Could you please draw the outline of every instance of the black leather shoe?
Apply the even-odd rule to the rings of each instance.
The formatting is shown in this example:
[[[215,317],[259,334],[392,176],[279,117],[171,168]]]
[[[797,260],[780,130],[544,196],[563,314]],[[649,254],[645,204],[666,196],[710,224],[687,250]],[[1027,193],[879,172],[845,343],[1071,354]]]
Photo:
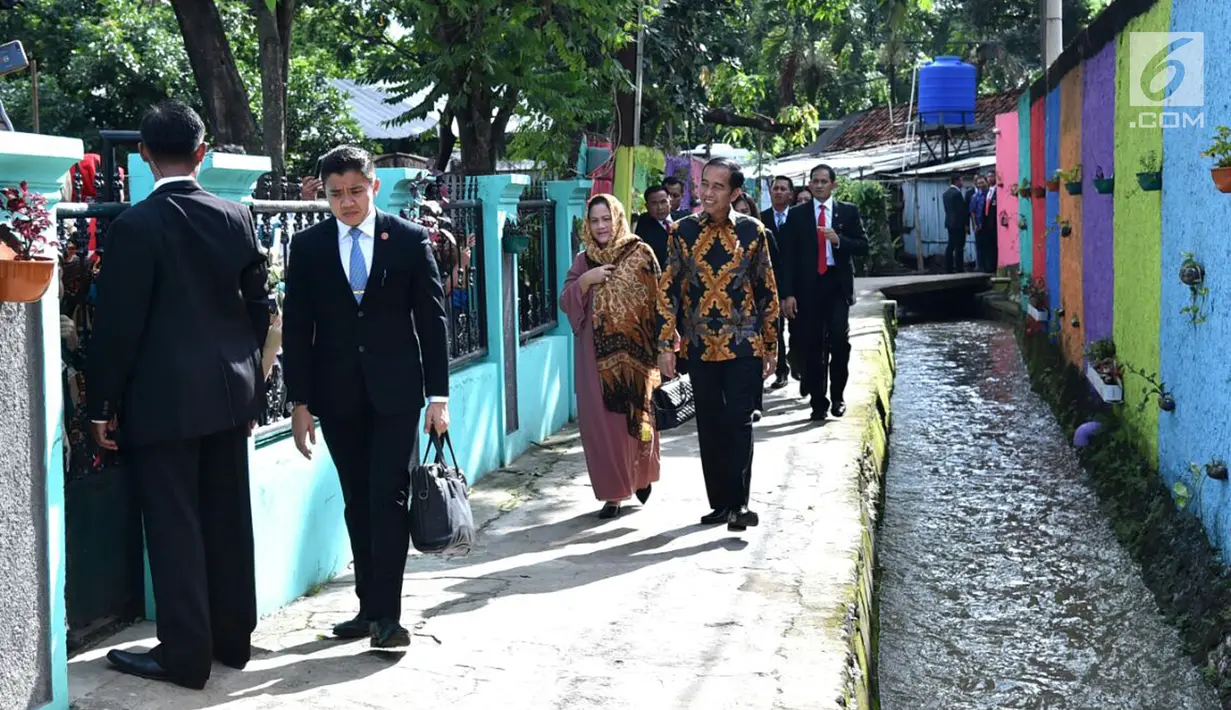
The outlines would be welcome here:
[[[652,492],[652,485],[647,485],[645,488],[635,491],[635,494],[640,503],[645,504],[648,500]]]
[[[763,417],[761,410],[757,409],[752,412],[751,419],[753,423],[759,422]]]
[[[333,627],[333,633],[335,637],[345,639],[353,639],[364,638],[370,636],[371,630],[371,621],[363,616],[362,612],[353,619],[339,623]]]
[[[711,513],[704,515],[701,519],[701,525],[714,525],[727,521],[729,512],[729,510],[725,508],[716,508]]]
[[[827,418],[826,412],[822,410],[820,411],[813,410],[810,416],[810,421],[817,422],[823,424],[826,422]]]
[[[395,621],[387,620],[371,622],[371,633],[370,648],[390,649],[410,646],[410,636],[409,631]]]
[[[727,521],[728,526],[728,530],[736,532],[744,531],[748,527],[756,527],[759,523],[759,517],[756,513],[751,511],[746,507],[742,507],[737,510],[732,510],[729,514]]]
[[[841,417],[845,414],[846,410],[846,404],[842,401],[836,401],[831,408],[831,412],[833,416],[837,417]]]
[[[619,503],[607,502],[602,508],[598,514],[598,519],[613,519],[618,517],[621,513],[621,507]]]
[[[777,390],[787,386],[789,381],[788,377],[783,375],[778,375],[770,387],[771,390]]]
[[[152,680],[171,682],[191,689],[200,690],[204,688],[206,681],[194,682],[187,682],[182,679],[173,678],[152,653],[148,652],[131,652],[113,649],[106,656],[108,661],[118,670],[124,673]]]

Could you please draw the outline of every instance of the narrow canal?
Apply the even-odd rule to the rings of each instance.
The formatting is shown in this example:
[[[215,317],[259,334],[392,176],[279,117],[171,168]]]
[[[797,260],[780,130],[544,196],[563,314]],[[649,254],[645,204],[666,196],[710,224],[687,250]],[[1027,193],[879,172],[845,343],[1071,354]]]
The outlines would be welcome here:
[[[902,327],[897,338],[898,375],[892,402],[893,421],[883,517],[879,534],[880,582],[879,684],[882,710],[1048,709],[1054,710],[1212,710],[1218,707],[1214,694],[1183,654],[1177,633],[1163,621],[1133,561],[1119,545],[1047,405],[1032,391],[1011,330],[1002,324],[972,321]]]

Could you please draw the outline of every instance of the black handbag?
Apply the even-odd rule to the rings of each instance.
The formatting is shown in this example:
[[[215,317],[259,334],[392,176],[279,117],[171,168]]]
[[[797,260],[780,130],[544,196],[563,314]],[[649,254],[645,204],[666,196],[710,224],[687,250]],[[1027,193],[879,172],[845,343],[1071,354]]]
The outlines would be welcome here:
[[[666,431],[680,426],[693,418],[696,412],[693,394],[690,379],[683,376],[679,376],[665,382],[653,392],[652,398],[655,414],[656,430],[661,431]]]
[[[431,435],[423,463],[410,469],[410,494],[407,501],[411,539],[414,548],[420,552],[450,555],[464,555],[469,553],[474,544],[476,533],[472,512],[468,500],[468,486],[463,473],[458,467],[447,431],[442,437]],[[448,446],[453,465],[445,465],[443,445]],[[434,463],[426,463],[434,446],[436,451]]]

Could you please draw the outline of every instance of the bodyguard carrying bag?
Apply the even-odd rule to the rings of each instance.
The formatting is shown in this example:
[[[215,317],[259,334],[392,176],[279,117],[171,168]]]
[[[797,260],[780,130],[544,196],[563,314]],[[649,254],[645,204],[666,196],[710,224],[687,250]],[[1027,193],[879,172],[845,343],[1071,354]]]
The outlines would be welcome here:
[[[677,427],[687,422],[695,416],[695,405],[690,380],[684,376],[679,376],[666,382],[655,390],[652,396],[652,400],[655,412],[655,422],[657,430],[666,431]]]
[[[431,435],[423,463],[410,469],[410,494],[408,498],[409,527],[414,548],[422,553],[437,553],[451,556],[468,554],[473,546],[476,534],[471,508],[468,501],[468,488],[466,480],[456,461],[447,431],[442,437]],[[443,448],[447,446],[454,465],[446,466]],[[434,446],[436,452],[434,462],[426,463]]]

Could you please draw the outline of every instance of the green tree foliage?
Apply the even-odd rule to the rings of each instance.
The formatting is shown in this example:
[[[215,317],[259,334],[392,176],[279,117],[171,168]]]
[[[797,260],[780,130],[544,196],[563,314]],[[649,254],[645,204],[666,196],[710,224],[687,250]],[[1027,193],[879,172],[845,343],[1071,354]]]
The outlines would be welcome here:
[[[100,150],[99,129],[135,129],[145,108],[168,97],[183,100],[201,111],[202,101],[184,50],[179,27],[170,5],[126,0],[43,0],[0,13],[0,40],[20,39],[29,57],[38,62],[40,132],[84,139],[87,150]],[[292,52],[287,113],[287,160],[293,172],[308,170],[323,151],[340,142],[363,141],[341,94],[327,84],[329,78],[343,75],[333,56],[309,44],[296,41]],[[259,116],[261,101],[256,32],[249,6],[239,0],[223,0],[218,3],[255,115]],[[0,80],[0,96],[17,130],[33,130],[31,74],[23,71]]]
[[[890,271],[897,266],[897,253],[901,246],[901,241],[891,236],[889,225],[889,194],[881,183],[870,180],[840,181],[834,195],[836,199],[852,203],[858,208],[869,243],[868,256],[855,259],[856,274],[862,276]]]

